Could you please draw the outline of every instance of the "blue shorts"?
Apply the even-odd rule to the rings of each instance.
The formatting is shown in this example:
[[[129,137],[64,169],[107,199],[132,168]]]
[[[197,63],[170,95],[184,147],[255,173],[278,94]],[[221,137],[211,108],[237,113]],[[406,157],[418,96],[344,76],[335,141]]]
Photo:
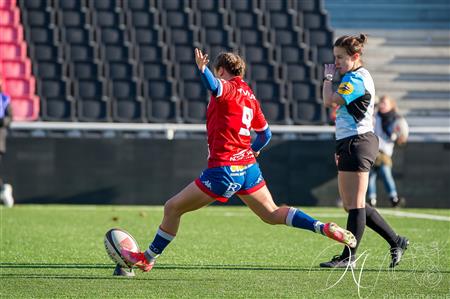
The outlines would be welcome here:
[[[195,181],[196,185],[204,192],[215,199],[222,202],[227,202],[229,198],[235,194],[242,194],[240,195],[251,194],[266,185],[259,167],[258,163],[253,164],[217,167],[205,169],[199,177]]]

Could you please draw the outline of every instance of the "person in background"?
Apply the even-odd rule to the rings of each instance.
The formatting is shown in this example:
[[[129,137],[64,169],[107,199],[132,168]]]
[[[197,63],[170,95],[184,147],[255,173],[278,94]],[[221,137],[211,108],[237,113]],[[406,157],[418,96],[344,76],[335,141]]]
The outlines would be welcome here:
[[[1,77],[0,79],[0,199],[6,207],[12,207],[14,204],[13,192],[11,184],[5,184],[3,180],[3,162],[2,164],[3,156],[6,151],[6,142],[7,130],[10,124],[12,116],[10,103],[12,98],[3,92],[3,87]]]
[[[375,133],[379,138],[379,152],[373,167],[370,172],[369,177],[368,194],[369,204],[374,207],[377,205],[376,181],[378,174],[381,178],[389,196],[390,202],[393,207],[400,207],[405,205],[405,199],[398,197],[396,185],[392,173],[392,157],[395,145],[396,144],[402,144],[406,143],[405,137],[397,136],[393,131],[394,123],[400,116],[398,113],[395,100],[385,94],[379,99],[378,110],[375,117]]]

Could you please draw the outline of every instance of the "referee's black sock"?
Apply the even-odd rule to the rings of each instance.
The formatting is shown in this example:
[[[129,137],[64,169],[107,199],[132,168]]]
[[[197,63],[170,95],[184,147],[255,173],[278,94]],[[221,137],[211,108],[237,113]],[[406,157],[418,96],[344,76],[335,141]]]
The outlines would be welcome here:
[[[381,236],[389,243],[391,247],[397,247],[398,236],[389,225],[378,212],[377,210],[369,206],[366,206],[366,217],[367,226],[372,229]]]
[[[347,245],[343,251],[341,257],[347,258],[350,252],[354,257],[358,247],[362,238],[366,224],[366,212],[365,208],[358,208],[356,209],[350,209],[348,213],[347,228],[350,232],[352,232],[355,237],[357,241],[357,245],[355,248],[351,248],[349,253]]]

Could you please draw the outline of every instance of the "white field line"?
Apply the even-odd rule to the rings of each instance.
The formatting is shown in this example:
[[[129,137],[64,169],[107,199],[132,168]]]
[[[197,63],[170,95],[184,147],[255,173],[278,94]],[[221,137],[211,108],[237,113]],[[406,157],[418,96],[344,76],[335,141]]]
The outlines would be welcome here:
[[[379,211],[384,215],[394,216],[401,217],[409,218],[424,219],[438,221],[445,221],[450,222],[450,217],[446,216],[428,214],[408,212],[397,211],[382,209]],[[311,216],[315,218],[346,218],[347,214],[344,212],[340,213],[311,213]],[[253,216],[253,213],[241,212],[225,212],[221,215],[225,217],[238,217]]]
[[[450,222],[450,217],[448,216],[435,215],[429,214],[418,213],[399,211],[394,210],[380,209],[381,213],[386,215],[402,217],[410,218],[425,219],[439,221],[446,221]]]

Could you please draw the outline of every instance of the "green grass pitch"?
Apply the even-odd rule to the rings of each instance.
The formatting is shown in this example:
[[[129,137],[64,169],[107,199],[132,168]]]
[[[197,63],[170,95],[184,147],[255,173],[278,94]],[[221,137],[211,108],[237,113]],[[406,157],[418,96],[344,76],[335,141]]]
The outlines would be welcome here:
[[[210,207],[184,215],[178,235],[159,259],[154,269],[148,273],[137,272],[134,278],[112,277],[114,266],[104,250],[103,240],[105,232],[112,227],[120,227],[130,232],[137,240],[142,248],[146,248],[153,237],[162,216],[162,207],[97,206],[19,205],[11,209],[0,208],[0,298],[226,298],[359,298],[450,298],[450,233],[449,210],[418,210],[406,209],[400,211],[441,216],[442,220],[393,216],[386,213],[386,219],[401,234],[410,237],[411,244],[401,264],[393,271],[389,268],[388,244],[367,227],[359,252],[358,268],[354,271],[320,269],[317,264],[340,252],[341,246],[320,235],[284,226],[271,226],[263,223],[245,207]],[[323,221],[333,221],[345,227],[346,217],[344,210],[334,208],[304,208],[306,212]]]

